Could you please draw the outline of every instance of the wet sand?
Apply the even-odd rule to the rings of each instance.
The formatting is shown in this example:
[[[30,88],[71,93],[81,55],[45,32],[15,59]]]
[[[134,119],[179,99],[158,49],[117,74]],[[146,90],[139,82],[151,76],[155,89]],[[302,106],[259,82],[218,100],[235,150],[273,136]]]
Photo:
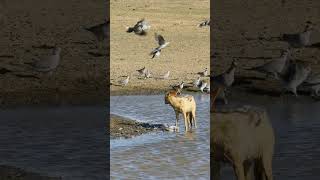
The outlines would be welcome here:
[[[62,0],[53,1],[47,0],[34,0],[30,1],[24,0],[7,1],[4,15],[3,25],[0,34],[1,39],[0,46],[0,86],[2,89],[0,93],[1,100],[0,104],[3,106],[11,105],[46,104],[73,104],[100,103],[107,102],[107,77],[106,73],[108,56],[106,42],[98,43],[92,34],[82,29],[82,26],[89,27],[98,24],[103,23],[105,18],[106,2],[102,1],[100,3],[94,0],[90,0],[83,3],[71,0],[66,1]],[[34,71],[28,64],[41,57],[50,54],[52,46],[58,46],[62,48],[60,65],[51,75]]]
[[[146,123],[137,122],[137,121],[115,115],[111,115],[110,118],[110,137],[111,139],[118,138],[129,138],[147,133],[163,130],[163,125],[159,124],[158,125]]]
[[[50,177],[26,171],[19,168],[14,167],[10,166],[0,165],[0,180],[58,180],[62,178],[54,177]]]
[[[281,83],[271,78],[264,80],[265,75],[257,72],[244,70],[268,62],[267,58],[280,57],[280,50],[287,49],[288,44],[280,41],[273,41],[263,40],[272,37],[278,37],[284,33],[295,33],[303,31],[307,21],[311,21],[314,25],[315,31],[311,34],[312,44],[320,43],[320,34],[319,30],[320,26],[319,13],[320,2],[304,0],[282,1],[272,0],[267,2],[250,0],[248,1],[219,1],[215,2],[213,14],[212,39],[212,50],[211,52],[212,70],[214,74],[218,74],[226,70],[229,66],[233,57],[238,57],[238,66],[236,70],[236,78],[234,86],[230,90],[233,97],[242,96],[246,98],[253,95],[270,97],[276,99],[279,97],[281,89]],[[293,49],[291,56],[296,60],[301,60],[311,64],[312,71],[316,73],[320,73],[320,65],[319,63],[320,51],[319,47],[308,47],[310,48]],[[310,94],[304,91],[298,93],[305,96]]]
[[[132,0],[126,1],[119,1],[113,0],[110,2],[111,8],[111,39],[110,44],[111,62],[110,60],[111,95],[148,94],[159,94],[169,89],[169,85],[179,83],[180,81],[191,82],[197,77],[197,72],[202,71],[210,66],[209,58],[210,50],[210,27],[198,28],[197,25],[205,19],[209,18],[210,5],[208,0],[194,1],[190,0],[166,1],[136,1]],[[150,23],[151,27],[147,36],[140,37],[132,33],[126,33],[126,26],[133,26],[140,18],[144,18]],[[163,35],[164,39],[170,43],[167,47],[162,50],[160,57],[151,58],[149,54],[157,45],[154,36],[154,32]],[[152,72],[152,78],[146,79],[139,77],[136,71],[144,66]],[[119,80],[124,79],[126,75],[130,75],[131,79],[126,87],[116,86]],[[160,79],[161,75],[165,74],[169,69],[171,73],[168,80]]]

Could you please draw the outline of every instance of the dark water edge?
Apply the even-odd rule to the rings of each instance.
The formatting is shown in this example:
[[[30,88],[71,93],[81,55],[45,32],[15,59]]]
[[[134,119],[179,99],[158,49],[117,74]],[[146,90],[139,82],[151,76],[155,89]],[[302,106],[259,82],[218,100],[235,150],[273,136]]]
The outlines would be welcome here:
[[[0,180],[26,180],[30,179],[35,180],[59,180],[62,178],[60,177],[51,177],[41,174],[25,171],[25,170],[18,168],[12,166],[0,165]]]

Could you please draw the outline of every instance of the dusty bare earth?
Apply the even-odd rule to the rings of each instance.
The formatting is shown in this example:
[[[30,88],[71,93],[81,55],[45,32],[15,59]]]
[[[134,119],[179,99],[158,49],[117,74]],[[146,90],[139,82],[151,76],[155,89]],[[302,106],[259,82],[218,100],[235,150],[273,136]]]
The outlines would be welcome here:
[[[24,170],[10,166],[8,166],[0,165],[0,180],[58,180],[62,178],[51,177],[45,176],[30,172],[28,172]]]
[[[285,49],[289,46],[284,42],[263,40],[272,37],[278,37],[284,33],[295,33],[303,31],[307,21],[311,21],[314,25],[315,30],[311,35],[313,44],[320,42],[320,10],[320,1],[299,0],[285,1],[272,0],[268,1],[257,1],[253,0],[243,1],[237,0],[235,1],[215,1],[213,8],[212,15],[213,24],[211,31],[212,42],[211,61],[211,69],[215,74],[219,74],[228,68],[232,60],[232,57],[239,57],[238,63],[239,65],[236,71],[236,80],[234,86],[231,90],[231,98],[246,98],[256,96],[279,99],[281,85],[279,81],[274,80],[270,78],[264,81],[265,75],[250,71],[244,69],[252,67],[267,62],[269,57],[280,57],[280,49]],[[292,53],[293,59],[305,61],[311,64],[313,73],[320,73],[320,65],[319,63],[320,51],[319,47],[308,48],[294,49]],[[304,95],[310,94],[307,92],[299,92]]]
[[[3,105],[48,104],[80,104],[89,103],[106,102],[107,98],[107,60],[108,56],[106,42],[98,43],[93,35],[81,28],[103,23],[106,16],[106,1],[89,0],[85,2],[81,2],[76,0],[58,0],[54,1],[48,0],[8,0],[1,13],[4,18],[0,33],[0,85],[1,89],[0,96],[0,103]],[[50,54],[52,46],[57,46],[62,48],[60,65],[51,75],[35,72],[27,63],[32,62],[40,57]]]
[[[143,134],[158,131],[164,130],[163,125],[159,124],[157,124],[141,123],[130,119],[115,115],[111,115],[110,118],[110,138],[114,139],[115,138],[129,138]]]
[[[200,0],[196,1],[190,0],[177,0],[173,1],[163,0],[164,1],[148,0],[137,1],[131,0],[126,1],[120,0],[111,0],[110,4],[111,10],[111,39],[110,43],[111,51],[110,71],[111,81],[111,95],[130,94],[158,94],[168,89],[170,84],[176,84],[182,81],[191,82],[197,77],[196,73],[203,70],[205,67],[209,68],[210,40],[210,27],[198,28],[197,24],[210,17],[210,5],[208,0]],[[151,28],[147,36],[143,37],[138,36],[132,33],[126,33],[126,26],[133,26],[140,18],[144,18],[150,23]],[[162,50],[160,57],[156,58],[152,60],[148,53],[158,45],[154,37],[154,33],[160,33],[170,44]],[[153,76],[149,79],[141,79],[136,71],[144,66],[152,72]],[[126,87],[116,86],[118,81],[128,75],[132,77]],[[159,77],[168,71],[172,71],[169,80],[160,80]]]

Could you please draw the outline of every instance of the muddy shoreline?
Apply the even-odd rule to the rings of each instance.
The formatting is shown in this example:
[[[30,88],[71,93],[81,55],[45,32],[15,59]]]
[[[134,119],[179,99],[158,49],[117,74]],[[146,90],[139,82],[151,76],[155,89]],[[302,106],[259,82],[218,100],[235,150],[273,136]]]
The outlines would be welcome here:
[[[50,177],[45,175],[41,175],[37,173],[31,172],[18,168],[11,166],[4,165],[0,165],[0,180],[60,180],[63,178],[57,177]]]
[[[168,87],[166,88],[153,88],[155,89],[149,88],[135,88],[125,89],[113,90],[110,92],[110,96],[121,96],[138,95],[163,95],[172,88]],[[189,88],[184,88],[182,91],[182,93],[201,93],[201,91],[192,87],[187,87]]]
[[[96,91],[96,94],[87,93],[83,92],[63,92],[57,93],[46,90],[41,90],[43,91],[38,91],[29,93],[23,92],[6,93],[4,92],[0,93],[1,98],[0,101],[0,107],[1,109],[5,108],[9,108],[23,106],[49,106],[70,105],[99,105],[99,104],[103,105],[108,103],[108,99],[107,93],[101,92]],[[106,98],[100,98],[104,96]]]
[[[120,116],[112,114],[110,116],[110,137],[111,139],[122,138],[130,138],[144,134],[154,132],[160,131],[164,131],[164,126],[161,124],[155,124],[143,123]]]
[[[169,90],[167,89],[133,89],[127,90],[123,89],[125,90],[120,90],[112,91],[110,92],[110,96],[121,96],[138,95],[158,95],[163,94],[167,91]]]

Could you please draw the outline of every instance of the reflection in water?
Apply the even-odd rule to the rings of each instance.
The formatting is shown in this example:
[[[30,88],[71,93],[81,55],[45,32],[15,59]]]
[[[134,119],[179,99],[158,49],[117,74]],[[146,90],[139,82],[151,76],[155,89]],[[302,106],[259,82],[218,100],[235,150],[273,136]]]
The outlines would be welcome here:
[[[197,103],[197,110],[196,115],[198,128],[190,132],[185,132],[183,128],[184,124],[181,116],[179,125],[180,127],[180,132],[163,132],[144,135],[136,138],[124,140],[111,140],[111,175],[112,179],[202,179],[209,179],[210,158],[209,133],[209,95],[195,95],[195,99]],[[171,125],[175,123],[175,115],[173,109],[168,105],[164,104],[164,96],[124,96],[120,97],[111,97],[111,113],[121,115],[130,118],[151,123],[167,123]]]
[[[191,141],[195,140],[196,138],[196,131],[192,131],[194,132],[185,132],[184,134],[185,138]]]
[[[320,130],[319,132],[320,126],[320,102],[306,103],[276,103],[272,102],[266,103],[259,103],[256,99],[255,102],[251,102],[251,104],[262,105],[266,107],[275,132],[276,143],[275,146],[275,153],[273,163],[273,171],[274,179],[281,179],[300,180],[304,179],[313,180],[317,180],[320,175],[320,168],[319,164],[320,160]],[[231,168],[225,168],[221,178],[227,180],[235,179]]]
[[[105,136],[105,120],[106,114],[105,107],[101,106],[99,107],[67,107],[27,108],[0,110],[0,120],[1,124],[0,129],[0,164],[9,165],[44,174],[63,177],[63,179],[106,179],[106,152],[107,150]]]

